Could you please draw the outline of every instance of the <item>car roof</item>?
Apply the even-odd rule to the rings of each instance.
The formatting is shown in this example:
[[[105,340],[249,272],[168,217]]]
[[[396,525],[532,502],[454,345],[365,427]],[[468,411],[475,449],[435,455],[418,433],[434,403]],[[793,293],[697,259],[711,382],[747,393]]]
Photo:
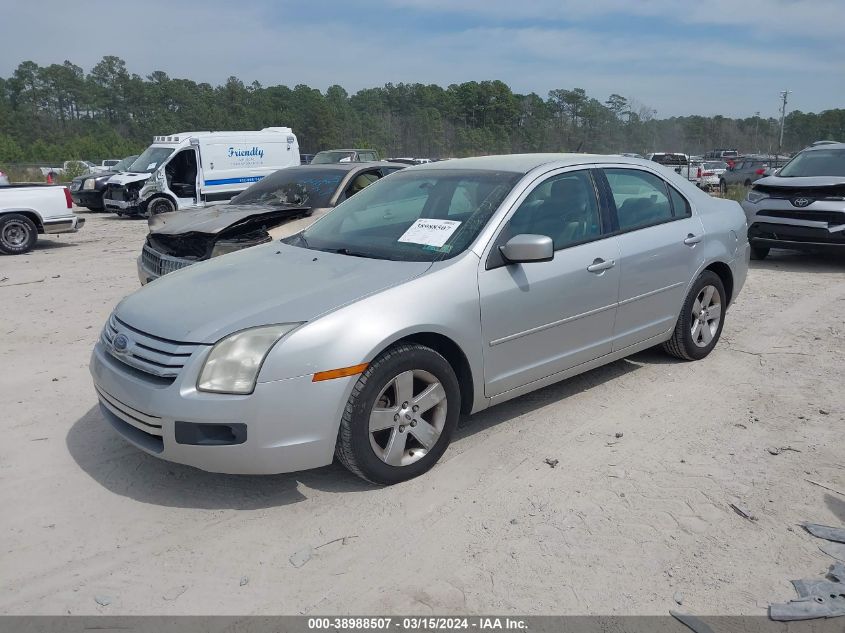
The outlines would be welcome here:
[[[813,145],[809,147],[802,150],[802,152],[819,151],[834,149],[845,149],[845,143],[841,142],[826,142],[818,143]]]
[[[406,169],[409,165],[402,163],[393,163],[386,161],[361,161],[359,162],[331,163],[315,164],[295,165],[283,169],[321,169],[326,170],[349,171],[364,168],[393,167]]]
[[[416,170],[467,169],[505,171],[520,173],[527,173],[538,167],[553,164],[560,167],[593,163],[605,163],[643,165],[654,166],[653,162],[641,159],[616,155],[607,155],[572,153],[540,153],[536,154],[518,154],[485,156],[468,158],[452,159],[408,167],[409,170]]]

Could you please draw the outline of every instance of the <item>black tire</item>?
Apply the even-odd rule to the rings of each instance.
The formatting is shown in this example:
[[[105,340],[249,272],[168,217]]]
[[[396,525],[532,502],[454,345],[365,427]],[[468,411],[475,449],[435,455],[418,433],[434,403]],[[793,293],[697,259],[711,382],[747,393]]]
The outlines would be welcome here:
[[[173,212],[177,210],[176,206],[171,199],[164,197],[157,197],[148,202],[146,210],[146,215],[150,217],[165,213]]]
[[[727,184],[724,180],[720,180],[719,183],[719,189],[720,193],[723,197],[727,195]]]
[[[768,255],[771,249],[768,247],[751,246],[750,255],[750,260],[764,260]]]
[[[419,476],[429,470],[440,458],[448,446],[458,421],[461,405],[460,388],[454,371],[446,359],[433,349],[418,344],[398,344],[388,349],[376,358],[359,378],[346,405],[340,425],[335,452],[340,462],[353,473],[366,480],[376,484],[391,485]],[[411,371],[422,371],[432,375],[442,386],[445,393],[446,411],[442,429],[434,444],[417,461],[401,466],[390,465],[377,455],[371,442],[370,415],[376,404],[376,400],[399,375]],[[410,427],[406,427],[407,442],[413,437]],[[385,430],[388,434],[398,432],[398,430]],[[413,455],[414,448],[409,448],[409,455]]]
[[[671,355],[683,360],[699,360],[705,358],[712,350],[719,340],[724,323],[727,304],[724,287],[719,276],[710,270],[706,270],[701,273],[692,286],[684,302],[683,307],[676,324],[672,337],[663,344],[663,349]],[[708,286],[714,287],[717,291],[720,308],[720,317],[716,330],[708,344],[701,346],[694,341],[692,332],[693,322],[692,313],[693,305],[698,298],[700,293]]]
[[[12,213],[0,215],[0,252],[9,255],[17,255],[29,252],[34,246],[37,240],[38,232],[36,225],[31,219],[24,215]]]
[[[104,211],[104,207],[96,207],[88,206],[87,209],[91,212],[99,213]]]
[[[750,180],[746,180],[744,184],[744,187],[749,188],[751,187],[752,183]]]

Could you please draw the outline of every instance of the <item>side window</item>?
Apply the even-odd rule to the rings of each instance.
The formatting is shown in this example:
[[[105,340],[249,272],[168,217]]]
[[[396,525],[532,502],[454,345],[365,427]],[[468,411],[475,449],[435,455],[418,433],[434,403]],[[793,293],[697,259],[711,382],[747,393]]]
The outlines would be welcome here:
[[[669,188],[670,196],[672,202],[673,214],[675,218],[690,217],[691,215],[691,208],[688,201],[677,190],[670,186]]]
[[[672,211],[665,182],[653,174],[638,170],[608,168],[605,172],[616,207],[620,231],[626,231],[658,224],[672,219]]]
[[[602,230],[598,205],[594,186],[589,171],[579,170],[554,176],[539,184],[528,196],[510,219],[499,240],[500,245],[517,234],[534,234],[545,235],[553,239],[555,251],[601,237]]]
[[[344,200],[349,198],[377,180],[381,177],[381,173],[377,170],[372,170],[361,173],[353,179],[344,192]]]

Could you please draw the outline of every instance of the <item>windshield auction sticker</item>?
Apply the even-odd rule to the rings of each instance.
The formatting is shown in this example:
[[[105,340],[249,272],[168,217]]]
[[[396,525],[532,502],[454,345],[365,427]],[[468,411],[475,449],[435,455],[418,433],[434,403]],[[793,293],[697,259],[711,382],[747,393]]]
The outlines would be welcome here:
[[[437,247],[442,247],[459,226],[462,222],[453,220],[431,219],[422,218],[417,220],[409,228],[397,241]]]

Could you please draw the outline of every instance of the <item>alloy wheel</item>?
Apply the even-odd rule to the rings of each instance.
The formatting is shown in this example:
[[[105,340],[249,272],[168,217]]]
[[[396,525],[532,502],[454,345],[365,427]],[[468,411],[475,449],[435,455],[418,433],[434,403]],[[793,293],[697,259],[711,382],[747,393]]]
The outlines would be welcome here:
[[[397,467],[409,465],[424,457],[439,439],[446,421],[448,406],[446,391],[434,375],[424,370],[410,370],[401,373],[391,380],[381,391],[369,416],[369,429],[370,445],[377,456],[388,465]]]
[[[721,297],[716,287],[707,284],[701,289],[692,305],[691,324],[691,333],[693,341],[697,347],[708,347],[718,331],[722,313]]]

